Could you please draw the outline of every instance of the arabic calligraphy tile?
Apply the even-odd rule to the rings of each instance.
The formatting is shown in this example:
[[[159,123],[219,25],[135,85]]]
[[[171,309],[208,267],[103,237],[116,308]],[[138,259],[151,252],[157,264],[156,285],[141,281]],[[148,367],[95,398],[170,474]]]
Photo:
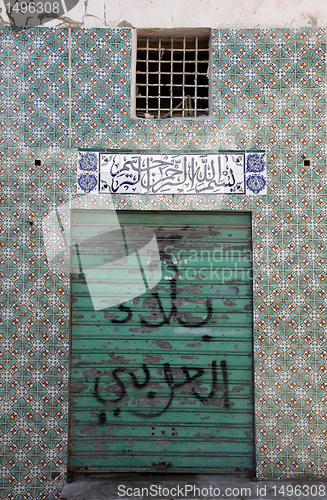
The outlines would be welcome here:
[[[142,154],[121,154],[120,157],[119,184],[119,194],[137,194],[141,193],[141,172]]]
[[[100,192],[118,192],[122,194],[155,194],[159,193],[168,194],[196,193],[209,194],[244,192],[244,154],[223,155],[215,154],[208,155],[190,154],[181,155],[177,154],[152,155],[148,154],[120,154],[100,153]]]
[[[140,155],[140,190],[141,194],[157,194],[161,193],[162,179],[162,158],[160,154],[154,154],[152,155]]]
[[[105,193],[140,194],[140,161],[141,155],[137,154],[100,154],[100,176],[99,193]]]
[[[111,174],[107,173],[103,173],[100,175],[99,182],[99,194],[108,193],[112,193],[112,184],[113,180]]]
[[[226,194],[231,193],[245,193],[244,177],[245,161],[245,154],[224,154],[225,161],[224,165],[225,187],[224,191]]]
[[[183,156],[183,162],[185,173],[184,193],[191,194],[203,193],[206,189],[206,185],[204,177],[204,161],[207,155],[199,155],[187,154]]]
[[[161,194],[179,194],[183,193],[183,189],[185,178],[185,171],[183,161],[183,156],[178,154],[173,155],[169,154],[161,156],[162,166],[162,175]]]
[[[99,153],[99,193],[119,193],[119,183],[118,179],[120,168],[120,154],[103,153]]]

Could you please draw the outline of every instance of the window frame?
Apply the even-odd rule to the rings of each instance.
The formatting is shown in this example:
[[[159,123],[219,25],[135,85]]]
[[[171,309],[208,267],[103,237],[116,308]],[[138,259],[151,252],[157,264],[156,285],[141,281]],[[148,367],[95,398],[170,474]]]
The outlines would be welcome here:
[[[160,121],[163,120],[190,120],[195,121],[212,120],[213,100],[212,91],[213,87],[212,82],[212,37],[210,28],[178,28],[174,29],[132,29],[132,50],[131,73],[131,119]],[[190,116],[181,117],[147,117],[137,116],[136,111],[136,75],[137,53],[137,42],[139,37],[143,38],[147,37],[154,38],[167,38],[171,37],[176,38],[184,36],[187,37],[196,37],[203,38],[207,37],[209,42],[208,45],[209,56],[208,61],[208,114],[194,117]]]

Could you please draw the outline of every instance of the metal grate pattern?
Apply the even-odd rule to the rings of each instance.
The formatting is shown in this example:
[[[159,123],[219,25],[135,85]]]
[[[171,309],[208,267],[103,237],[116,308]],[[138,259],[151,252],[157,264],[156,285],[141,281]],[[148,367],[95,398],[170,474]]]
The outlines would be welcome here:
[[[154,38],[148,37],[138,39],[137,48],[136,83],[136,116],[148,118],[199,117],[209,115],[209,80],[208,76],[209,60],[209,38],[191,37]]]

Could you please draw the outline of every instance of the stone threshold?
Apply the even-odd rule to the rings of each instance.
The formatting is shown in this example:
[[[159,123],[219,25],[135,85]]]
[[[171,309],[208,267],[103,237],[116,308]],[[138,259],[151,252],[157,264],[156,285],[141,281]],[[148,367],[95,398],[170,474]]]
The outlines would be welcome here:
[[[66,483],[59,500],[165,500],[214,500],[303,500],[327,500],[327,477],[320,480],[301,480],[297,479],[262,481],[257,481],[241,474],[177,474],[122,473],[102,475],[76,475],[74,479],[70,484]]]

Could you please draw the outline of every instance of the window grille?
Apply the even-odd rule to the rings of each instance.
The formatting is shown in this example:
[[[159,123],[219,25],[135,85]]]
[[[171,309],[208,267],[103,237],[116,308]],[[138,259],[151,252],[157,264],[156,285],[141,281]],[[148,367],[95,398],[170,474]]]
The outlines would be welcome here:
[[[209,38],[184,36],[182,37],[139,37],[137,43],[136,82],[136,116],[148,118],[201,117],[209,115]]]

